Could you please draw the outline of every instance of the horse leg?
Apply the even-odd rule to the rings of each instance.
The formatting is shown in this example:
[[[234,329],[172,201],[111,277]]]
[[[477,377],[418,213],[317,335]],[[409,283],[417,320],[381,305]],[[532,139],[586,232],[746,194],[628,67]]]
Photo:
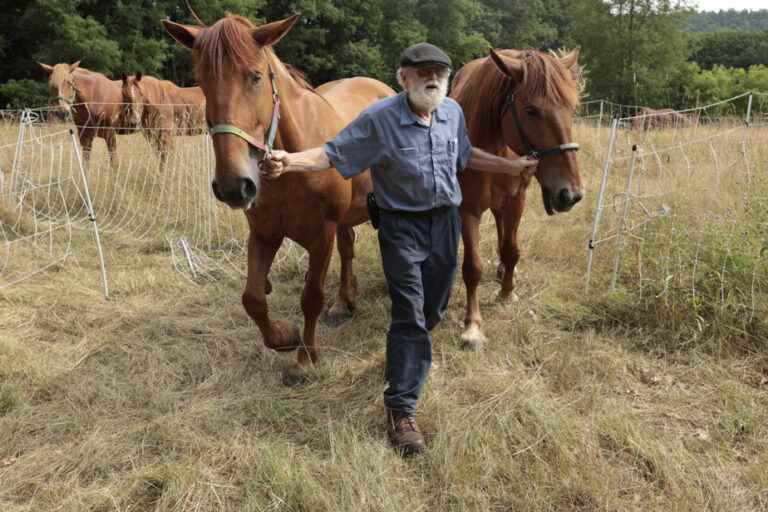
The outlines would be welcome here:
[[[247,313],[256,323],[262,335],[265,346],[277,351],[288,351],[296,349],[301,343],[300,333],[297,326],[281,320],[273,321],[269,319],[266,297],[267,281],[266,277],[275,255],[281,244],[282,237],[274,239],[263,239],[251,234],[248,243],[248,271],[246,285],[242,298],[243,305]]]
[[[464,245],[464,259],[462,267],[462,273],[467,292],[465,320],[465,331],[461,334],[462,348],[470,350],[479,350],[487,340],[480,328],[482,321],[479,305],[478,286],[482,277],[482,261],[479,254],[480,230],[480,224],[481,216],[473,213],[462,211],[462,238]]]
[[[303,341],[298,351],[296,364],[287,368],[283,380],[285,384],[291,386],[301,384],[306,381],[308,366],[317,361],[318,356],[315,332],[318,319],[324,308],[324,284],[332,254],[336,228],[336,223],[326,222],[324,228],[324,234],[309,251],[309,267],[305,279],[305,285],[302,296],[301,305],[305,319]]]
[[[110,162],[111,169],[117,169],[119,165],[117,161],[117,153],[116,149],[117,141],[117,137],[114,130],[108,130],[104,138],[107,145]]]
[[[82,150],[82,153],[84,168],[88,169],[91,154],[92,146],[93,141],[95,134],[94,130],[88,129],[82,129],[79,134],[80,145]]]
[[[353,270],[354,246],[356,236],[353,226],[337,226],[337,247],[341,262],[341,274],[340,285],[336,302],[327,312],[326,317],[329,322],[334,325],[339,325],[352,314],[356,306],[357,288],[357,280]]]
[[[525,190],[520,190],[517,195],[509,198],[506,202],[503,211],[503,219],[505,231],[503,238],[503,242],[500,242],[500,251],[501,263],[504,269],[499,297],[502,301],[517,301],[518,297],[514,293],[514,275],[515,267],[519,260],[520,254],[517,238],[518,229],[520,225],[525,203]]]
[[[159,172],[163,173],[165,171],[167,164],[167,158],[168,154],[172,149],[173,144],[172,135],[170,130],[163,130],[159,136],[157,151],[159,152],[160,161],[159,168]]]
[[[494,218],[497,232],[497,252],[499,259],[496,271],[496,278],[499,282],[503,279],[504,273],[504,264],[501,260],[501,253],[505,234],[504,223],[503,210],[499,209],[491,209]]]

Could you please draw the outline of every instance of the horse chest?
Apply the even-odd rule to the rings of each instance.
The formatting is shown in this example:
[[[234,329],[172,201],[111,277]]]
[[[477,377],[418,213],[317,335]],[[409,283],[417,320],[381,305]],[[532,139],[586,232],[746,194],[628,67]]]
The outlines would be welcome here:
[[[283,235],[299,242],[310,240],[322,231],[322,226],[327,222],[338,222],[345,210],[345,204],[335,199],[340,195],[329,190],[327,180],[289,180],[264,184],[258,204],[249,211],[249,219],[252,229],[263,235]]]

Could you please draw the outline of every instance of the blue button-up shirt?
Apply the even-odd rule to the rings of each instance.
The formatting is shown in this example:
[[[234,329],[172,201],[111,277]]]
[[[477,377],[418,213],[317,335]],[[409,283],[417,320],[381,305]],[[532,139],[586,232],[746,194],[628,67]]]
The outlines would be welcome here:
[[[405,92],[383,99],[371,105],[333,139],[325,144],[324,150],[333,166],[346,178],[350,178],[368,168],[372,170],[373,189],[378,205],[382,208],[391,210],[422,211],[449,205],[459,206],[462,198],[456,173],[467,166],[471,149],[462,108],[453,100],[447,97],[432,114],[432,123],[428,125],[418,119],[409,107]]]

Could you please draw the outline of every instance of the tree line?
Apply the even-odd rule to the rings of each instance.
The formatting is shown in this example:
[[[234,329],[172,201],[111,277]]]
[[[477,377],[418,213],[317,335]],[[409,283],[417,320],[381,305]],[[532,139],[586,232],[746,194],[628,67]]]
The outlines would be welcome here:
[[[276,48],[281,58],[303,70],[313,85],[351,75],[369,75],[394,85],[394,72],[402,49],[415,42],[427,40],[447,50],[457,67],[476,57],[487,55],[488,47],[552,49],[579,46],[588,71],[588,98],[606,98],[617,102],[658,106],[681,106],[719,95],[725,88],[710,87],[709,81],[731,75],[730,84],[748,83],[757,90],[768,90],[764,69],[768,62],[768,11],[746,12],[695,13],[683,3],[664,0],[188,0],[202,20],[210,25],[229,11],[246,16],[258,24],[302,12],[302,20]],[[16,107],[45,104],[48,99],[45,77],[35,61],[49,63],[81,61],[83,66],[113,77],[140,71],[189,86],[195,81],[189,52],[175,44],[163,31],[160,19],[197,24],[182,0],[0,0],[0,106]],[[738,81],[739,72],[752,79]]]

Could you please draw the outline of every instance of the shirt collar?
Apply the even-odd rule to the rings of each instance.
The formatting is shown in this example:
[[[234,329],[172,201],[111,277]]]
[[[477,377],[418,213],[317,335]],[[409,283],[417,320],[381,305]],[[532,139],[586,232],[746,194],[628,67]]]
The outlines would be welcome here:
[[[401,125],[419,124],[423,124],[411,110],[407,100],[407,93],[403,91],[399,94],[400,100],[400,121]],[[432,114],[435,119],[440,122],[447,122],[446,105],[446,100],[444,100]]]

